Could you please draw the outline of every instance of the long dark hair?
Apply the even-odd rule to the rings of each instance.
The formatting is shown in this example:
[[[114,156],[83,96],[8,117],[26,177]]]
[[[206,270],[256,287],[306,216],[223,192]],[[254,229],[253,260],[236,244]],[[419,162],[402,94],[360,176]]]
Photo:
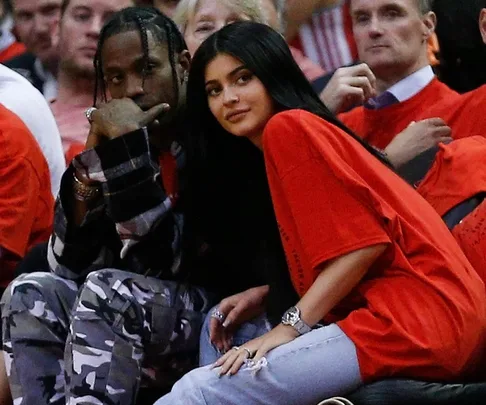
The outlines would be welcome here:
[[[192,128],[186,143],[189,167],[191,190],[196,191],[187,210],[187,223],[193,227],[186,235],[194,235],[198,233],[220,245],[225,245],[233,258],[231,278],[239,272],[250,278],[270,284],[267,312],[271,320],[276,322],[286,309],[297,302],[298,297],[292,285],[287,267],[266,177],[263,154],[246,139],[233,136],[224,131],[210,111],[205,88],[205,71],[208,64],[220,53],[229,54],[240,60],[264,85],[278,110],[304,109],[321,117],[345,131],[376,157],[386,163],[382,155],[347,129],[327,108],[321,101],[294,60],[283,37],[268,26],[252,22],[238,22],[225,27],[208,38],[197,51],[192,61],[187,92],[188,114]]]
[[[96,55],[94,59],[95,73],[95,88],[93,105],[96,105],[98,96],[100,96],[106,102],[106,92],[105,83],[103,77],[103,70],[101,54],[104,43],[106,39],[119,33],[134,30],[138,30],[142,40],[142,47],[144,55],[144,74],[147,68],[149,59],[147,32],[150,31],[156,40],[167,44],[170,64],[172,69],[173,83],[176,99],[179,97],[179,90],[176,66],[176,55],[187,49],[184,39],[173,21],[158,10],[152,7],[128,7],[117,12],[108,20],[101,30],[98,42]]]

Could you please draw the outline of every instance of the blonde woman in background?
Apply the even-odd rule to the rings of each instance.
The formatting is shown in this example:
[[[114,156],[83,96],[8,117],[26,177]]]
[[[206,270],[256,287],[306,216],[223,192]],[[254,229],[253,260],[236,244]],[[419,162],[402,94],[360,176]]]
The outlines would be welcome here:
[[[206,38],[226,25],[236,21],[247,20],[266,24],[282,33],[284,27],[283,16],[285,1],[281,0],[181,0],[174,13],[173,18],[181,31],[187,44],[189,52],[192,56]],[[297,49],[293,49],[293,56],[310,82],[325,74],[323,70],[304,56]]]

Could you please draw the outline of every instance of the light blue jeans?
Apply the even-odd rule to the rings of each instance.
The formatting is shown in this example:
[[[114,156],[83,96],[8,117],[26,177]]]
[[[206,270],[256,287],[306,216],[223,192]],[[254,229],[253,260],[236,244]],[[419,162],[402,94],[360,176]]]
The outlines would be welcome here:
[[[157,401],[154,405],[190,405],[194,404],[211,405],[314,405],[323,399],[352,392],[362,385],[355,345],[335,323],[314,330],[270,351],[257,365],[245,364],[236,375],[219,377],[218,370],[205,366],[192,371],[187,374],[173,386],[172,391]],[[243,325],[240,333],[236,334],[233,344],[242,345],[246,340],[259,336],[267,331],[269,325],[265,318],[260,318]],[[201,364],[211,364],[221,355],[209,342],[208,324],[206,319],[201,338]]]

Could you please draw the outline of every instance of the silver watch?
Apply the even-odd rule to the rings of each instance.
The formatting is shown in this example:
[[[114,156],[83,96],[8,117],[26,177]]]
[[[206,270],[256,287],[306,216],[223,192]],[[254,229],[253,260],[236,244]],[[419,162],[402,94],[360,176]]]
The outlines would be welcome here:
[[[283,314],[281,322],[282,324],[291,326],[301,335],[309,332],[313,329],[301,319],[301,313],[299,309],[295,306],[290,308]]]

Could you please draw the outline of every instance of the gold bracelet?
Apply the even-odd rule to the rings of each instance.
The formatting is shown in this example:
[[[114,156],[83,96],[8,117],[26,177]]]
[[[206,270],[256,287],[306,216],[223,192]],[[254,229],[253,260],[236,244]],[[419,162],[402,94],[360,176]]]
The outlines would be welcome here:
[[[90,201],[99,196],[101,191],[98,186],[88,185],[85,184],[78,179],[75,172],[73,172],[73,180],[74,178],[73,187],[74,196],[76,200],[85,202]]]

